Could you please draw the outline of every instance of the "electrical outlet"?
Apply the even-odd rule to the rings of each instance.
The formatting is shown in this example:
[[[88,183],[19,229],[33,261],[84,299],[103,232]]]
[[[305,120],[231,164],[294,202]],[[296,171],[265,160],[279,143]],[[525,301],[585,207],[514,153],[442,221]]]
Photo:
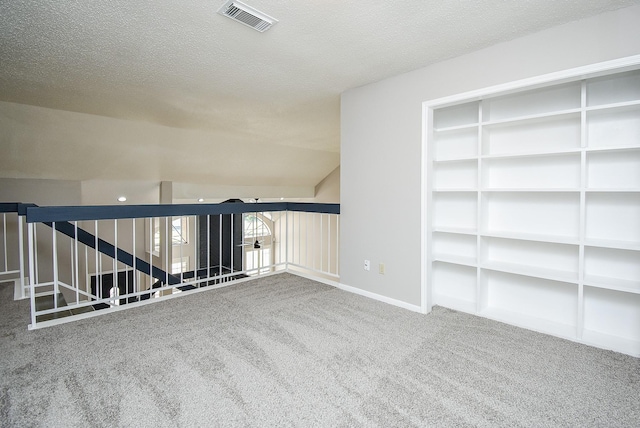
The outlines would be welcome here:
[[[364,260],[364,270],[369,271],[370,271],[370,261],[368,260]]]
[[[383,263],[379,263],[379,274],[384,275],[385,273],[385,264]]]

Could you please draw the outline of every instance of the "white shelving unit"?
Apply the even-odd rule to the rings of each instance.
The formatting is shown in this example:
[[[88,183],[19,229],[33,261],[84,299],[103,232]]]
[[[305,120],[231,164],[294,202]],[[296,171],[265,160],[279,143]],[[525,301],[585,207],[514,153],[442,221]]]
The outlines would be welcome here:
[[[611,69],[591,74],[576,73],[574,77],[501,92],[489,93],[428,104],[426,119],[427,216],[426,220],[427,284],[433,305],[440,305],[640,357],[640,63],[620,70]]]

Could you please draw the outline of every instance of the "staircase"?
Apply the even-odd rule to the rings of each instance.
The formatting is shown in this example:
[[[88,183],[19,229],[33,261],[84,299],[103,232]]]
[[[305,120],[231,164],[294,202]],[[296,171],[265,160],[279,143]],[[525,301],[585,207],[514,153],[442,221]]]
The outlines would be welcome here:
[[[45,311],[53,309],[55,307],[63,309],[56,312],[43,315],[37,317],[37,321],[41,322],[64,318],[69,316],[78,315],[95,311],[93,306],[75,308],[72,306],[68,306],[63,294],[59,293],[56,295],[39,296],[35,298],[35,306],[37,311]]]

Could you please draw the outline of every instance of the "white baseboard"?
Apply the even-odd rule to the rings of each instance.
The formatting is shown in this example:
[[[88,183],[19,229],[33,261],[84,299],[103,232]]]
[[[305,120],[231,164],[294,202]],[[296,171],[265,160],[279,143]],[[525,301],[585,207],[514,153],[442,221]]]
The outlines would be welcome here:
[[[410,304],[409,303],[378,294],[340,283],[337,283],[336,287],[342,290],[363,296],[399,307],[405,309],[415,312],[422,313],[422,314],[426,313],[421,306]]]
[[[332,286],[347,292],[353,293],[359,295],[399,307],[405,309],[423,314],[427,312],[421,308],[421,306],[410,304],[406,302],[398,300],[357,288],[332,280],[319,277],[314,275],[306,274],[297,270],[287,269],[286,272],[295,275]]]
[[[324,278],[310,274],[307,274],[297,270],[287,269],[277,273],[288,273],[318,282],[335,287],[339,287],[339,283],[333,280]]]

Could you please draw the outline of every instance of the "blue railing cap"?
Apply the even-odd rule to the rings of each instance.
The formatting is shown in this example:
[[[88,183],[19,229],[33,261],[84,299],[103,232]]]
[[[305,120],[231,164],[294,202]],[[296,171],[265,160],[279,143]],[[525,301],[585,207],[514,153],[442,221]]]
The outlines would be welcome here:
[[[4,202],[0,203],[0,213],[5,213],[18,212],[18,205],[20,204],[13,202],[11,203],[7,202]]]
[[[77,221],[159,217],[174,216],[205,215],[236,214],[266,211],[295,211],[334,214],[340,214],[340,204],[310,203],[274,202],[276,203],[252,203],[248,204],[238,203],[213,204],[139,205],[80,206],[63,206],[49,207],[25,206],[27,223],[46,222]]]

